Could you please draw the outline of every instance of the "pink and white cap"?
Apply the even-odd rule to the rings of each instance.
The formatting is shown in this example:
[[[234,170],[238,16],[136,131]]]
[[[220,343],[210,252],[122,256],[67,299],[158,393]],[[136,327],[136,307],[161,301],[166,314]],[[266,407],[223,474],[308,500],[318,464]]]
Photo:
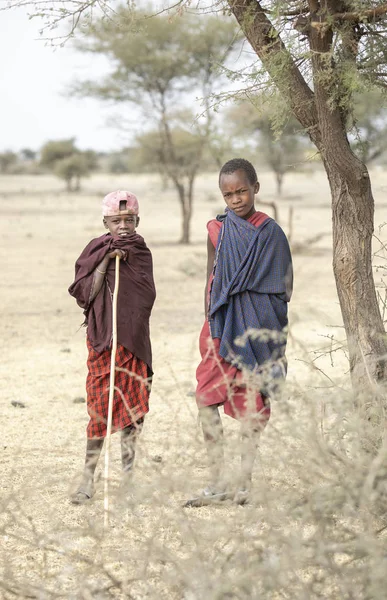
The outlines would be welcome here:
[[[139,211],[139,205],[137,197],[131,192],[122,190],[118,190],[110,193],[105,196],[102,203],[102,212],[103,216],[112,216],[130,214],[138,215]]]

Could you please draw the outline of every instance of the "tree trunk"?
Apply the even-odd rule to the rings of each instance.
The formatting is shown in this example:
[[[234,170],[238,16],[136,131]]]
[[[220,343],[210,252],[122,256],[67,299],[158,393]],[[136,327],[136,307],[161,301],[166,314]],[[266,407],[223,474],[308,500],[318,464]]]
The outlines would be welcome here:
[[[333,246],[333,266],[339,300],[348,343],[351,379],[358,407],[370,417],[369,413],[384,407],[376,400],[381,399],[381,391],[377,384],[383,382],[387,376],[387,340],[377,300],[372,269],[372,244],[374,212],[374,203],[368,171],[348,146],[347,153],[343,155],[343,148],[332,157],[327,151],[323,158],[330,185],[332,200]]]
[[[335,74],[332,56],[333,32],[327,21],[323,27],[311,27],[307,34],[310,44],[313,80],[313,92],[306,82],[259,0],[228,0],[231,9],[251,44],[277,87],[288,103],[290,109],[305,129],[321,154],[330,184],[332,200],[333,240],[333,263],[337,289],[348,343],[351,375],[355,397],[366,427],[367,423],[377,424],[376,437],[383,433],[386,406],[384,390],[380,384],[385,384],[387,377],[386,359],[387,353],[387,341],[375,291],[372,269],[372,253],[371,246],[373,230],[374,204],[368,172],[365,166],[352,152],[348,142],[345,126],[345,114],[339,101],[335,102],[338,79]],[[376,439],[372,435],[371,444]]]
[[[357,405],[361,412],[368,420],[379,421],[383,410],[381,388],[378,384],[385,381],[387,374],[387,340],[376,294],[372,268],[372,239],[374,227],[374,203],[368,169],[353,152],[348,141],[345,125],[345,116],[337,104],[334,108],[330,102],[335,81],[331,73],[328,78],[329,67],[325,56],[332,39],[332,31],[324,35],[314,32],[310,36],[315,87],[315,98],[321,142],[316,144],[319,148],[330,185],[332,201],[333,247],[333,267],[341,310],[347,338],[352,385]]]
[[[191,207],[185,202],[182,206],[182,235],[180,241],[181,244],[190,244],[190,228],[192,212]]]
[[[182,222],[182,230],[181,237],[179,241],[180,244],[190,244],[190,225],[192,213],[192,207],[188,197],[187,193],[183,184],[179,182],[175,179],[174,183],[178,192],[179,200],[181,206]]]
[[[281,172],[276,171],[275,176],[276,176],[277,190],[277,195],[280,196],[282,195],[282,187],[284,174]]]

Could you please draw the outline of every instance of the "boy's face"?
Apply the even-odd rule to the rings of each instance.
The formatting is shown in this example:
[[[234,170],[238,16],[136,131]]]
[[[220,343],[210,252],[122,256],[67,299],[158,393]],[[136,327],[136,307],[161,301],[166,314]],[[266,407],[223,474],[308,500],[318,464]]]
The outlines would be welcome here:
[[[235,212],[240,218],[247,219],[256,212],[254,204],[255,194],[257,194],[260,186],[258,182],[254,185],[250,183],[246,173],[243,169],[241,169],[229,174],[222,174],[219,183],[220,190],[229,209]]]
[[[129,214],[124,214],[126,215],[108,216],[104,217],[103,221],[105,226],[109,231],[113,237],[124,238],[134,233],[137,226],[139,222],[139,218],[137,215]]]

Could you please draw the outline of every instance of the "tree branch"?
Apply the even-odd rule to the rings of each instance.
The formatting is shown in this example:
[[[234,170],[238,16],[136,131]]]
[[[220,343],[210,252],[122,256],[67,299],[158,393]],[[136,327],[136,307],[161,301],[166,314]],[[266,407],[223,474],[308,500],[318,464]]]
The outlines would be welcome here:
[[[285,46],[278,32],[268,18],[259,1],[253,0],[228,0],[228,5],[241,27],[247,39],[269,73],[273,81],[282,94],[289,102],[291,109],[296,117],[312,138],[315,143],[319,143],[320,135],[318,130],[316,109],[314,103],[314,95],[296,65],[291,55]]]
[[[355,23],[367,21],[368,22],[375,22],[381,19],[381,17],[387,13],[387,4],[383,4],[375,8],[352,12],[344,12],[332,14],[330,17],[334,20],[347,21],[351,21]]]

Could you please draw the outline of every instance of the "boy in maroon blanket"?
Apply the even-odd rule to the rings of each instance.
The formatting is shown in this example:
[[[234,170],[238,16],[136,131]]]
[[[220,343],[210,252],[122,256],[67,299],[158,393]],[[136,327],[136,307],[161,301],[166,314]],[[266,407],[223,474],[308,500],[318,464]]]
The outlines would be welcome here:
[[[130,472],[134,460],[136,439],[141,430],[145,415],[149,409],[149,397],[152,372],[152,360],[149,327],[149,321],[155,298],[155,289],[153,277],[152,256],[143,239],[135,230],[139,223],[139,207],[137,198],[127,190],[109,193],[103,200],[103,224],[109,232],[91,241],[82,252],[75,265],[75,280],[68,290],[84,312],[87,329],[88,371],[86,384],[87,396],[87,408],[90,419],[87,428],[87,441],[84,471],[79,488],[71,498],[73,503],[82,504],[94,495],[94,474],[106,434],[107,424],[112,337],[112,297],[115,281],[115,256],[120,256],[120,280],[117,307],[117,343],[115,389],[113,402],[112,431],[121,431],[122,466],[125,473]]]

